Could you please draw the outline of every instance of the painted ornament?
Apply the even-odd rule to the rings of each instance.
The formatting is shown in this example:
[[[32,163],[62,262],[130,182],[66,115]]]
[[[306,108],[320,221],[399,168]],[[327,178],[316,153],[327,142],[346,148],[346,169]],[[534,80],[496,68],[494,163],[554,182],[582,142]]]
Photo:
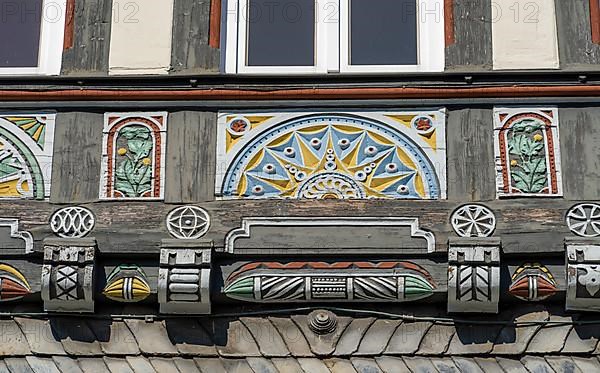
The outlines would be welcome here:
[[[517,298],[528,301],[541,301],[555,294],[557,290],[557,285],[555,279],[546,267],[538,263],[525,263],[516,270],[512,277],[512,283],[509,288],[509,293]]]
[[[429,297],[436,288],[430,274],[418,265],[408,262],[338,262],[334,263],[316,262],[294,262],[288,263],[266,262],[253,262],[243,266],[229,276],[225,284],[224,292],[229,298],[253,302],[303,302],[338,301],[361,302],[405,302]]]
[[[150,295],[150,286],[146,280],[146,276],[142,269],[135,265],[122,265],[115,268],[107,278],[107,283],[102,293],[109,299],[120,302],[137,302],[142,300]]]
[[[26,279],[20,271],[9,265],[5,264],[0,264],[0,302],[16,300],[25,296],[31,292],[31,288]]]

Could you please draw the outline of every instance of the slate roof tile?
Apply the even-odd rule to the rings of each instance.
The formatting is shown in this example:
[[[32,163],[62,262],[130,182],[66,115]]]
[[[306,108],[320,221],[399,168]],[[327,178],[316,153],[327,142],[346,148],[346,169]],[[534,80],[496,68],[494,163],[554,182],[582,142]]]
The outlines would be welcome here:
[[[150,361],[153,367],[157,372],[164,373],[179,373],[179,371],[175,363],[175,359],[167,358],[151,358]]]
[[[549,353],[558,352],[563,348],[566,339],[573,325],[568,324],[564,325],[558,324],[549,324],[540,328],[530,341],[526,351],[533,353]],[[571,322],[572,318],[556,315],[551,315],[549,319],[551,321],[562,322],[560,321]]]
[[[495,325],[483,325],[459,324],[455,326],[456,332],[453,336],[446,352],[447,355],[466,355],[473,354],[482,355],[490,352],[494,346],[494,342],[503,326]]]
[[[327,359],[323,361],[329,370],[333,373],[358,373],[350,360],[337,358],[333,358],[331,359]]]
[[[20,328],[27,340],[31,351],[35,354],[46,355],[67,355],[61,343],[55,339],[49,320],[45,320],[29,318],[15,317],[14,319],[18,324]]]
[[[54,318],[49,320],[54,333],[54,337],[62,343],[63,347],[67,354],[75,356],[98,356],[104,354],[94,334],[88,326],[84,319],[74,318]]]
[[[196,364],[202,373],[227,373],[221,361],[221,359],[217,358],[196,358],[194,360]]]
[[[248,364],[254,372],[267,373],[279,373],[278,369],[275,366],[270,360],[263,358],[248,357],[246,360]]]
[[[454,364],[458,368],[460,372],[467,373],[485,373],[475,360],[461,357],[453,357]]]
[[[495,342],[495,345],[492,351],[493,354],[501,355],[506,354],[520,354],[524,353],[531,339],[542,326],[538,324],[530,324],[532,325],[516,326],[505,326],[500,332]],[[529,322],[534,322],[546,320],[549,318],[548,312],[544,310],[540,310],[542,311],[525,313],[514,318],[516,323]]]
[[[474,361],[481,367],[484,372],[489,373],[504,373],[504,371],[501,366],[495,358],[474,358]]]
[[[141,356],[134,356],[130,357],[125,357],[127,362],[131,368],[135,373],[155,373],[155,370],[149,361],[145,358]]]
[[[402,322],[399,320],[390,320],[380,319],[372,323],[364,335],[357,350],[355,355],[359,356],[362,355],[379,355],[384,351],[396,329]]]
[[[77,360],[80,367],[84,373],[92,372],[97,373],[112,373],[106,365],[103,358],[81,358]]]
[[[180,355],[206,356],[216,356],[216,348],[209,334],[195,318],[174,318],[172,319],[167,319],[164,324],[170,341],[174,344]]]
[[[431,328],[429,328],[426,334],[423,338],[416,353],[422,355],[437,355],[445,353],[452,338],[456,330],[453,325],[449,325],[437,323],[434,323]]]
[[[104,354],[113,356],[126,355],[136,355],[140,353],[136,339],[125,323],[126,322],[113,320],[114,321],[98,320],[88,320],[88,325],[96,337]]]
[[[11,320],[0,320],[0,357],[5,356],[24,356],[30,354],[31,352],[29,345],[25,336],[15,321]]]
[[[263,356],[270,357],[285,357],[291,355],[285,343],[277,330],[268,319],[262,318],[240,318],[240,320],[249,330],[257,344]]]
[[[546,356],[545,359],[548,364],[553,368],[555,372],[583,373],[575,364],[569,357],[563,356]]]
[[[227,372],[246,373],[255,373],[252,369],[248,364],[245,359],[222,359],[222,363],[224,367]]]
[[[297,360],[294,358],[273,358],[271,361],[276,368],[278,369],[279,373],[302,373],[304,372]]]
[[[354,318],[345,330],[338,341],[336,348],[333,354],[335,356],[349,355],[356,352],[364,334],[375,320],[375,318]]]
[[[200,371],[197,365],[193,359],[181,358],[174,358],[173,361],[177,370],[182,373],[200,373]],[[157,369],[155,370],[159,373],[163,373],[164,372]]]
[[[105,357],[104,362],[110,372],[129,373],[134,373],[127,361],[128,360],[116,358]]]
[[[76,359],[70,357],[62,356],[53,356],[53,360],[58,369],[63,373],[83,373]]]
[[[418,357],[405,357],[404,360],[405,363],[412,372],[425,373],[437,373],[438,371],[430,360],[426,358]]]
[[[6,365],[6,363],[4,361],[0,360],[0,373],[11,373]]]
[[[24,358],[8,358],[4,360],[4,361],[10,373],[29,373],[33,372],[33,370],[30,366],[28,361]]]
[[[359,373],[384,373],[377,363],[374,359],[362,358],[358,357],[356,358],[351,358],[350,360],[355,369]],[[350,369],[348,372],[352,372]]]
[[[573,356],[574,357],[571,357],[572,360],[580,370],[586,373],[591,372],[600,372],[600,363],[597,359],[593,358],[585,358]]]
[[[571,328],[571,329],[566,338],[563,348],[561,349],[561,353],[565,354],[574,353],[588,353],[594,351],[598,343],[597,328],[593,328],[576,325]]]
[[[218,353],[225,357],[260,357],[261,355],[255,340],[251,333],[241,321],[237,320],[215,320],[211,324],[211,329],[208,330],[209,333],[214,333],[216,339]]]
[[[54,362],[51,358],[42,358],[34,356],[26,356],[26,360],[29,366],[34,373],[61,373],[59,369],[56,366]]]
[[[519,360],[512,359],[506,358],[497,358],[496,360],[505,372],[510,373],[529,373],[528,371]]]
[[[375,360],[380,368],[386,373],[390,372],[397,373],[411,373],[409,369],[405,363],[401,358],[397,357],[385,356],[377,357],[376,356]]]
[[[298,362],[302,369],[307,373],[330,373],[331,371],[325,364],[322,360],[315,358],[298,358]]]
[[[164,356],[173,356],[178,354],[177,350],[170,340],[163,322],[146,322],[145,320],[133,319],[126,319],[125,322],[130,331],[132,332],[138,345],[140,350],[145,354]]]
[[[431,361],[439,372],[450,373],[459,373],[461,372],[457,367],[454,362],[451,358],[432,358]]]
[[[392,336],[384,353],[387,354],[393,354],[398,355],[415,353],[419,348],[421,341],[429,329],[432,327],[433,323],[429,322],[422,322],[404,322],[398,326]]]
[[[540,373],[554,373],[554,369],[546,362],[543,357],[531,356],[526,356],[521,359],[521,363],[531,372]]]
[[[307,341],[302,332],[294,322],[290,318],[284,317],[269,317],[268,319],[277,330],[284,341],[285,344],[292,356],[301,357],[307,357],[314,356]]]

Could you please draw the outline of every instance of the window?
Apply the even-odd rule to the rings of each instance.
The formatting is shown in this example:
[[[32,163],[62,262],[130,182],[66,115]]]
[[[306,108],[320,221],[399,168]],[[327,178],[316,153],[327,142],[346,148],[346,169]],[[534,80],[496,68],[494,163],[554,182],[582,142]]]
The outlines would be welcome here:
[[[54,75],[60,73],[64,32],[65,14],[65,7],[63,2],[47,0],[0,0],[0,35],[3,35],[0,41],[0,75],[31,75],[35,74]]]
[[[271,74],[284,73],[313,74],[343,73],[412,72],[443,71],[444,66],[444,20],[442,0],[230,0],[228,4],[225,69],[227,73]]]

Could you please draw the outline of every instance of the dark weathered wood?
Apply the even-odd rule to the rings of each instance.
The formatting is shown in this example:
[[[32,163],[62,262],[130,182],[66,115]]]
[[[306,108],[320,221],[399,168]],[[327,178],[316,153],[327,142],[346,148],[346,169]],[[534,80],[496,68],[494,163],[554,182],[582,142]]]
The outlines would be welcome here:
[[[217,201],[199,204],[209,212],[211,219],[211,227],[203,239],[214,240],[216,248],[223,247],[226,234],[233,229],[239,228],[242,216],[336,216],[341,217],[380,216],[419,217],[420,227],[434,233],[436,240],[436,250],[440,253],[446,252],[448,238],[456,236],[449,224],[450,215],[463,202],[437,201],[367,200],[363,201],[302,201],[246,200],[242,201]],[[542,253],[564,254],[564,237],[572,236],[564,221],[564,215],[573,203],[559,199],[512,199],[488,201],[484,203],[496,213],[497,227],[494,237],[501,237],[504,254]],[[156,255],[160,248],[161,240],[169,237],[164,221],[167,214],[175,206],[158,202],[122,202],[102,202],[82,205],[91,209],[96,218],[96,226],[90,235],[96,238],[100,252],[126,256],[132,253],[140,255]],[[29,231],[34,235],[35,250],[41,250],[41,241],[52,234],[48,225],[50,215],[57,207],[45,202],[9,201],[1,203],[2,215],[19,218],[21,229]],[[339,255],[341,250],[330,250],[331,256]],[[403,255],[399,249],[395,254]]]
[[[562,175],[565,200],[596,200],[600,198],[600,108],[572,108],[560,107],[559,112],[560,125],[559,130],[561,150]]]
[[[171,67],[173,73],[192,74],[197,73],[218,72],[219,68],[220,56],[219,49],[209,46],[210,6],[211,0],[175,0],[174,5],[172,55]]]
[[[492,48],[491,25],[491,0],[454,0],[454,43],[446,48],[446,70],[463,70],[467,71],[488,70],[492,70]]]
[[[562,69],[571,69],[600,70],[600,45],[594,44],[592,40],[592,33],[590,25],[590,4],[589,0],[577,0],[563,1],[557,0],[555,4],[556,8],[557,24],[559,43],[560,61]]]
[[[492,200],[496,198],[495,183],[494,151],[493,146],[493,117],[491,109],[463,109],[450,111],[447,120],[447,141],[448,199],[455,201],[479,201]]]
[[[63,52],[62,75],[106,75],[108,72],[108,65],[112,8],[112,0],[77,0],[75,3],[74,30],[74,39],[73,46]]]
[[[210,112],[201,112],[183,111],[170,114],[168,120],[166,172],[165,176],[166,182],[165,201],[170,203],[210,201],[214,199],[214,189],[216,154],[216,113]]]
[[[99,195],[99,186],[101,170],[101,148],[103,121],[103,114],[73,112],[71,113],[58,113],[56,120],[53,161],[51,195],[50,200],[54,203],[73,203],[88,202],[97,200]]]

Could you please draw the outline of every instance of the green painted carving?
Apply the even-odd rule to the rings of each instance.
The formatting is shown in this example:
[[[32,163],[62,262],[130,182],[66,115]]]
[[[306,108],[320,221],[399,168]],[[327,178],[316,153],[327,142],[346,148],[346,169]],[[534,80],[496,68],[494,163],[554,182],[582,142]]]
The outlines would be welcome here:
[[[513,186],[521,191],[525,193],[538,193],[548,186],[547,173],[547,167],[543,131],[545,125],[533,119],[524,119],[514,125],[508,135],[508,147],[511,165],[510,172]]]
[[[117,138],[117,154],[115,176],[116,180],[115,185],[115,189],[126,197],[143,197],[151,194],[152,182],[152,163],[151,154],[153,150],[153,141],[150,129],[143,126],[134,125],[125,127],[119,131]]]

